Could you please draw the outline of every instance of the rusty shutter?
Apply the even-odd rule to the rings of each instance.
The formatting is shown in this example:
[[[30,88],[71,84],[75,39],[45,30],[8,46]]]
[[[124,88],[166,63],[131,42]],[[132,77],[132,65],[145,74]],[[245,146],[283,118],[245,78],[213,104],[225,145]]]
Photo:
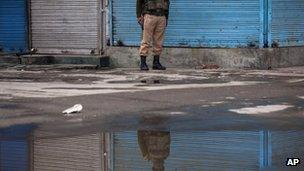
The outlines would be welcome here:
[[[36,48],[39,53],[48,53],[71,54],[87,54],[98,53],[101,48],[100,34],[101,22],[100,12],[101,0],[84,0],[80,1],[74,0],[54,0],[50,1],[44,0],[31,0],[31,38],[32,48]]]
[[[70,171],[80,170],[91,171],[101,171],[101,138],[100,134],[91,134],[93,135],[78,136],[74,137],[54,138],[43,138],[34,140],[34,155],[33,159],[34,165],[34,170],[41,171],[39,170],[48,171]]]

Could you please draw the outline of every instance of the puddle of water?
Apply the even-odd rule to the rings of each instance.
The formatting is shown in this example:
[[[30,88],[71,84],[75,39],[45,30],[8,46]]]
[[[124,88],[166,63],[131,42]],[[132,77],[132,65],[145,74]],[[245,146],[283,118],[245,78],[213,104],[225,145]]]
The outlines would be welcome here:
[[[235,100],[237,98],[233,97],[225,97],[225,99],[230,100]]]
[[[289,105],[266,105],[264,106],[260,106],[244,108],[236,109],[231,109],[228,111],[234,112],[240,114],[264,114],[274,112],[281,111],[295,106]]]
[[[20,125],[2,129],[0,129],[0,170],[25,170],[32,164],[33,170],[46,170],[50,169],[61,170],[91,170],[138,171],[148,171],[153,170],[157,171],[172,170],[176,171],[193,170],[213,170],[218,171],[227,170],[259,170],[264,168],[279,169],[289,169],[285,164],[288,158],[298,158],[302,159],[304,156],[304,131],[196,131],[147,130],[108,132],[104,132],[100,131],[76,135],[52,136],[47,132],[35,130],[36,126],[32,125]],[[304,168],[300,164],[297,168]]]
[[[287,80],[288,83],[296,83],[303,82],[304,80],[304,79],[290,79],[292,80]]]

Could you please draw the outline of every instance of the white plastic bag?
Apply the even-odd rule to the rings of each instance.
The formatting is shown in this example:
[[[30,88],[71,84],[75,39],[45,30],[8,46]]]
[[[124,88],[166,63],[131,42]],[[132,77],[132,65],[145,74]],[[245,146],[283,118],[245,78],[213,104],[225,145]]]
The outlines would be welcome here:
[[[81,104],[78,104],[74,105],[74,106],[63,111],[62,113],[65,114],[77,113],[82,112],[80,111],[84,108],[83,107]]]

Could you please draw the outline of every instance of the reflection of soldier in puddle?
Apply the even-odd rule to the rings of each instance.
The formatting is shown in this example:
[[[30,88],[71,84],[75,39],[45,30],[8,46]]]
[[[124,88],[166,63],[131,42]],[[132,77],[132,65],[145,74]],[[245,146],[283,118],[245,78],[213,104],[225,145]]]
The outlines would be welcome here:
[[[170,132],[152,131],[138,131],[138,141],[140,148],[140,149],[145,160],[147,160],[152,161],[153,165],[152,170],[155,171],[163,171],[165,170],[164,166],[164,162],[167,157],[169,156],[170,150],[170,143],[171,141],[170,136]]]

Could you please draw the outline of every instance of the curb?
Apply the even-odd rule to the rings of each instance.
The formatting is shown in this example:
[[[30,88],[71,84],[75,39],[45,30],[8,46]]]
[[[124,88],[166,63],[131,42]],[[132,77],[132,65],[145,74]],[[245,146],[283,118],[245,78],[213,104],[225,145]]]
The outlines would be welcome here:
[[[110,61],[109,56],[67,56],[57,55],[59,56],[53,55],[23,55],[25,56],[21,56],[21,64],[26,65],[41,65],[60,64],[79,65],[94,65],[102,67],[109,67],[110,65]]]
[[[48,55],[25,55],[21,56],[11,55],[9,56],[0,56],[0,62],[1,66],[22,65],[62,65],[62,66],[66,65],[68,68],[73,65],[79,67],[83,65],[84,66],[94,66],[97,68],[109,68],[110,66],[110,60],[109,56],[78,56]]]

